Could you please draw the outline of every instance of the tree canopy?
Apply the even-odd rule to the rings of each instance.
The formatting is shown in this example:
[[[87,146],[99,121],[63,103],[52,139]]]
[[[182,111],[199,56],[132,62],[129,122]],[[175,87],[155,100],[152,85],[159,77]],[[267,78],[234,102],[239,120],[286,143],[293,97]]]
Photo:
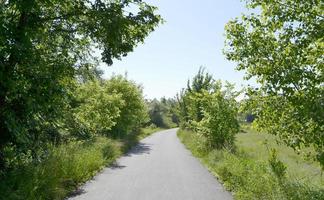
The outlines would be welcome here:
[[[259,88],[250,88],[251,107],[257,115],[256,123],[258,127],[270,133],[278,135],[284,142],[298,151],[305,146],[314,146],[317,152],[317,158],[324,166],[324,69],[323,56],[324,52],[323,33],[323,27],[324,21],[322,0],[307,0],[301,1],[291,0],[283,1],[271,0],[267,1],[255,0],[247,0],[247,7],[260,11],[248,15],[244,13],[241,18],[230,21],[226,26],[226,41],[225,54],[229,60],[236,61],[238,70],[245,70],[247,79],[254,77],[259,84]]]
[[[29,145],[39,146],[40,137],[46,140],[51,138],[47,135],[57,135],[58,127],[65,110],[70,106],[71,97],[76,78],[86,74],[89,69],[95,75],[101,74],[96,68],[99,59],[94,56],[93,52],[96,47],[101,50],[101,60],[110,66],[114,59],[120,59],[132,51],[139,42],[143,42],[145,37],[161,22],[161,17],[155,13],[156,8],[140,0],[69,0],[65,1],[51,0],[19,0],[9,1],[5,0],[0,2],[0,131],[0,151],[7,144],[20,146],[21,151],[32,149]],[[0,169],[3,164],[3,156],[0,152]],[[84,80],[90,77],[83,76]]]
[[[209,149],[234,148],[235,135],[239,132],[239,123],[237,119],[238,111],[238,105],[239,105],[235,99],[241,92],[234,92],[234,85],[227,82],[224,84],[219,80],[215,80],[211,74],[205,71],[205,68],[200,67],[197,74],[190,80],[188,80],[187,88],[182,90],[177,96],[178,106],[178,111],[181,128],[194,130],[204,140],[203,144],[204,148]]]

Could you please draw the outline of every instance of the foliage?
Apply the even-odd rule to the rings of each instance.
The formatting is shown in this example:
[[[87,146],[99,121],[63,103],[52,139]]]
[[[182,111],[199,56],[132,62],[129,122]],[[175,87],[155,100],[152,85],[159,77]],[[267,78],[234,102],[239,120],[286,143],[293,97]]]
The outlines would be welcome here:
[[[283,162],[278,159],[277,152],[275,149],[271,149],[270,152],[269,160],[268,160],[272,171],[276,176],[279,180],[281,180],[285,177],[286,173],[286,171],[287,167],[285,166]]]
[[[191,121],[199,121],[203,118],[202,103],[201,96],[204,91],[210,92],[212,89],[214,82],[212,75],[207,72],[205,72],[205,68],[201,67],[200,67],[197,74],[193,77],[191,81],[189,80],[188,79],[187,87],[186,89],[182,89],[180,93],[178,94],[177,95],[177,99],[179,106],[180,121],[183,127],[189,127]]]
[[[133,82],[122,76],[114,76],[110,78],[111,79],[98,81],[99,80],[90,81],[80,85],[75,93],[76,97],[76,106],[73,110],[72,118],[74,119],[72,124],[76,124],[79,128],[73,127],[69,132],[75,132],[79,137],[88,135],[103,134],[116,137],[121,137],[138,128],[148,120],[147,111],[140,86]]]
[[[73,115],[74,123],[81,127],[75,130],[73,128],[71,131],[78,135],[90,135],[101,134],[106,133],[112,129],[112,127],[116,125],[116,121],[120,116],[121,108],[125,106],[125,102],[121,97],[121,93],[109,93],[108,87],[107,89],[107,84],[96,81],[90,81],[86,83],[79,86],[75,94],[78,105],[77,107],[73,109]]]
[[[255,144],[258,144],[262,141],[254,141],[244,148],[237,142],[238,150],[234,152],[230,152],[226,150],[213,150],[201,148],[201,144],[204,143],[204,139],[195,133],[190,131],[178,130],[178,136],[188,149],[192,151],[193,155],[197,156],[207,168],[222,181],[225,187],[233,193],[235,199],[244,199],[248,200],[253,199],[276,199],[280,200],[291,199],[305,200],[312,199],[324,199],[324,185],[317,182],[315,183],[311,177],[308,181],[301,179],[295,179],[295,176],[291,176],[287,174],[287,178],[279,180],[274,176],[268,161],[263,156],[261,160],[256,157],[251,157],[250,154],[255,153],[263,149],[248,149]],[[242,133],[241,137],[246,137],[247,141],[250,141],[251,136],[246,133]],[[307,172],[306,177],[312,175],[313,171],[311,170]],[[299,163],[303,161],[298,156],[295,161]],[[296,171],[287,167],[287,171]]]
[[[158,127],[163,128],[170,128],[175,127],[177,126],[179,122],[179,118],[177,112],[177,103],[174,99],[170,98],[169,99],[163,98],[161,98],[161,100],[154,99],[152,100],[147,102],[149,111],[148,113],[150,118],[150,123],[153,124]]]
[[[79,184],[86,181],[105,165],[111,163],[121,153],[120,146],[117,142],[107,138],[101,137],[85,142],[73,142],[55,147],[49,148],[49,155],[42,163],[30,163],[30,164],[11,171],[4,178],[0,180],[0,187],[1,195],[0,199],[62,199],[70,192],[76,189]]]
[[[104,167],[111,164],[120,156],[132,147],[137,144],[139,140],[150,135],[155,132],[161,130],[157,128],[144,128],[139,130],[136,134],[129,135],[120,140],[115,140],[100,136],[93,136],[90,140],[82,141],[72,141],[56,146],[52,146],[48,150],[48,157],[39,163],[30,163],[20,167],[7,173],[6,176],[0,179],[0,189],[1,193],[0,198],[2,200],[20,199],[24,200],[47,199],[63,199],[68,195],[72,193],[83,183],[91,178],[100,170]]]
[[[211,94],[206,91],[201,93],[202,94],[200,98],[203,103],[202,105],[203,117],[201,121],[195,123],[198,134],[202,134],[207,140],[207,147],[214,148],[233,147],[235,136],[239,130],[239,126],[237,118],[238,112],[238,106],[236,100],[235,102],[236,93],[232,91],[233,87],[232,85],[227,85],[225,92],[221,90],[222,87],[220,82],[216,82],[214,86],[214,90]]]
[[[201,93],[205,91],[211,91],[213,86],[214,80],[212,76],[207,72],[205,72],[205,68],[201,67],[200,67],[197,74],[192,78],[191,84],[190,85],[190,80],[188,80],[187,89],[188,98],[191,105],[188,107],[188,111],[189,119],[196,121],[200,121],[203,117],[202,104],[200,97]]]
[[[282,140],[295,149],[299,150],[304,147],[313,146],[317,149],[317,159],[324,167],[324,111],[323,100],[324,90],[323,83],[324,79],[323,56],[323,36],[322,32],[323,16],[322,2],[317,0],[297,1],[293,0],[283,1],[271,1],[249,0],[246,5],[251,8],[260,10],[259,14],[242,15],[241,19],[232,20],[226,26],[227,45],[225,52],[228,59],[238,63],[237,70],[246,70],[247,78],[254,77],[261,86],[257,89],[250,89],[251,103],[250,107],[257,116],[256,122],[261,129],[273,134],[279,135]]]
[[[196,132],[206,139],[206,144],[208,148],[216,148],[231,147],[234,142],[235,135],[239,130],[239,126],[237,118],[238,112],[238,105],[235,99],[239,93],[233,91],[235,86],[228,83],[223,87],[220,81],[215,81],[212,76],[201,67],[198,72],[198,74],[193,77],[192,84],[188,81],[187,89],[183,89],[177,97],[179,108],[180,120],[183,127],[192,129],[198,131]]]
[[[124,105],[120,106],[120,112],[118,118],[116,118],[116,124],[112,128],[111,133],[115,136],[120,136],[124,134],[128,134],[132,131],[139,128],[148,121],[147,110],[144,99],[141,86],[138,85],[132,81],[128,80],[126,77],[120,76],[114,76],[103,84],[105,89],[107,93],[115,94],[119,94]]]
[[[191,82],[190,84],[190,80],[188,80],[187,87],[188,92],[191,93],[198,93],[204,90],[210,91],[208,90],[212,89],[213,83],[213,79],[212,75],[207,72],[206,72],[204,67],[200,67],[197,74],[193,77]]]
[[[48,143],[54,143],[62,134],[63,125],[65,114],[70,109],[71,97],[75,84],[75,78],[90,78],[78,69],[96,69],[97,59],[92,56],[93,48],[100,48],[102,60],[110,66],[114,58],[119,59],[131,52],[138,43],[142,41],[161,21],[160,15],[155,14],[156,8],[140,0],[113,1],[93,0],[95,1],[77,0],[58,1],[54,0],[42,1],[32,0],[30,1],[1,1],[0,8],[0,131],[0,171],[6,167],[4,149],[13,149],[16,154],[29,154],[36,159],[38,152],[46,148]]]

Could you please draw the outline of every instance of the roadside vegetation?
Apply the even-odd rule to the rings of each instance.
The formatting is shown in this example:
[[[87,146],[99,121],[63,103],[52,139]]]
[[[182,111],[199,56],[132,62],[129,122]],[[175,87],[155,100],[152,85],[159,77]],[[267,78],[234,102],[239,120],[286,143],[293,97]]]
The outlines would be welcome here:
[[[118,157],[125,153],[141,139],[152,133],[163,129],[150,126],[143,128],[149,121],[147,106],[144,101],[140,87],[133,82],[122,76],[114,76],[107,80],[95,80],[84,83],[78,85],[74,94],[75,99],[69,113],[65,113],[67,119],[62,126],[65,130],[64,134],[58,136],[56,143],[47,142],[35,149],[30,150],[26,154],[18,152],[15,147],[5,148],[3,152],[6,159],[6,170],[2,176],[0,183],[1,199],[62,199],[67,195],[71,194],[81,184],[88,180],[102,168],[111,164]],[[32,150],[38,150],[34,156]],[[126,106],[126,99],[132,101],[128,101]]]
[[[148,100],[147,103],[149,111],[149,123],[151,127],[168,128],[173,128],[178,126],[179,124],[179,119],[177,107],[177,101],[173,98],[166,99],[164,97],[159,100],[155,99],[151,100]]]
[[[237,70],[244,71],[247,79],[254,78],[259,85],[247,89],[248,100],[245,106],[256,115],[255,124],[259,130],[279,137],[281,141],[298,152],[306,154],[309,147],[315,149],[315,159],[324,167],[324,101],[323,56],[324,52],[323,43],[323,32],[321,28],[323,24],[323,6],[321,1],[312,0],[300,1],[291,0],[285,1],[269,1],[253,0],[246,1],[247,7],[251,9],[252,13],[242,15],[241,18],[229,21],[225,28],[226,39],[224,52],[227,59],[237,62]]]
[[[153,133],[162,129],[141,128],[136,134],[132,134],[122,138],[114,139],[102,136],[98,136],[87,140],[77,140],[55,146],[48,147],[47,152],[47,156],[43,158],[41,162],[27,163],[7,172],[0,182],[0,188],[1,194],[0,199],[6,200],[11,199],[63,199],[67,196],[72,194],[81,184],[92,178],[95,174],[106,166],[113,164],[116,159],[125,153],[141,139]]]
[[[320,167],[318,163],[311,160],[306,160],[295,152],[290,148],[284,145],[278,145],[274,136],[263,133],[248,131],[241,132],[236,135],[235,150],[231,149],[217,149],[207,150],[204,144],[204,138],[202,138],[194,132],[189,130],[178,130],[178,136],[188,149],[221,181],[226,189],[232,192],[235,199],[243,199],[247,200],[254,199],[275,199],[279,200],[289,199],[312,200],[324,199],[324,178]]]
[[[156,12],[156,8],[142,1],[99,1],[72,0],[68,1],[1,1],[0,6],[0,164],[0,199],[62,199],[91,177],[103,167],[108,165],[137,142],[141,138],[158,129],[143,129],[149,122],[148,109],[140,86],[126,77],[117,75],[106,80],[101,77],[102,73],[98,68],[100,62],[112,66],[114,59],[120,59],[135,48],[140,43],[161,23],[162,19]],[[94,55],[94,48],[102,54],[98,58]]]
[[[201,67],[198,72],[188,83],[187,87],[180,91],[177,97],[179,108],[180,129],[178,135],[181,140],[192,153],[196,156],[223,182],[225,187],[233,193],[236,199],[324,199],[324,179],[323,175],[324,165],[324,149],[323,70],[323,33],[318,31],[323,21],[320,1],[264,1],[254,0],[245,2],[248,8],[258,12],[243,15],[239,18],[229,21],[225,28],[226,37],[224,53],[228,59],[237,62],[237,70],[245,70],[247,79],[254,78],[258,84],[254,87],[250,86],[244,90],[245,94],[244,99],[237,99],[240,92],[236,92],[233,85],[214,80],[212,76]]]
[[[202,67],[175,98],[145,100],[141,86],[125,76],[115,75],[107,79],[102,79],[102,71],[98,69],[100,61],[111,66],[115,59],[120,59],[128,54],[152,32],[163,20],[156,12],[157,8],[139,0],[114,1],[82,0],[50,1],[1,1],[0,10],[0,199],[63,199],[105,166],[109,165],[143,138],[158,130],[180,126],[178,134],[183,143],[211,170],[238,199],[324,199],[324,183],[323,179],[324,161],[324,120],[323,15],[322,2],[317,0],[298,1],[294,0],[280,1],[246,0],[246,5],[252,11],[228,22],[225,28],[226,39],[224,53],[227,59],[237,63],[237,70],[246,72],[246,79],[254,79],[257,83],[256,87],[250,86],[243,91],[236,91],[233,84],[216,80]],[[101,56],[94,56],[94,49],[100,50]],[[246,93],[244,99],[238,99],[242,92]]]
[[[219,81],[215,80],[204,68],[200,68],[198,72],[192,79],[188,81],[188,86],[177,95],[180,123],[181,128],[178,132],[178,136],[188,149],[224,184],[225,188],[232,192],[236,199],[299,199],[303,200],[316,199],[324,199],[324,181],[322,163],[316,158],[317,150],[315,146],[302,149],[305,154],[295,150],[286,144],[280,136],[261,132],[258,126],[258,115],[248,106],[249,100],[244,99],[240,101],[236,100],[240,92],[236,92],[233,85],[227,83],[223,84]]]

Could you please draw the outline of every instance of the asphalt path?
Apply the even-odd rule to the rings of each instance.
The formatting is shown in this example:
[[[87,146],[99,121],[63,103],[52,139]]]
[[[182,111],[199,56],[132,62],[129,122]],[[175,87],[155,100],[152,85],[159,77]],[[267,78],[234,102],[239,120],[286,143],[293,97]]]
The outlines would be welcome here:
[[[105,169],[79,189],[70,199],[77,200],[218,200],[229,200],[233,198],[230,193],[224,190],[222,186],[196,158],[191,155],[191,154],[180,141],[177,137],[176,132],[177,128],[158,132],[144,139],[126,155],[122,157],[112,166]]]

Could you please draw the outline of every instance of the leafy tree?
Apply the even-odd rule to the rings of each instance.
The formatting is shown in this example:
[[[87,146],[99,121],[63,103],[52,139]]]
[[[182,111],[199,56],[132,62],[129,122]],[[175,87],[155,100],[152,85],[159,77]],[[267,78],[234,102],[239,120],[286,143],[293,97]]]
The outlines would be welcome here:
[[[212,75],[207,72],[205,72],[205,68],[204,67],[200,67],[197,74],[193,77],[191,83],[189,79],[187,83],[187,89],[189,93],[198,93],[203,91],[204,90],[208,91],[212,88],[213,84],[213,79]]]
[[[206,147],[210,149],[217,148],[232,147],[234,143],[235,137],[239,130],[238,115],[238,104],[235,99],[241,92],[234,92],[234,85],[227,83],[224,87],[220,81],[215,81],[209,73],[205,72],[204,68],[200,68],[198,72],[191,81],[188,81],[187,89],[183,89],[177,96],[178,106],[180,117],[181,127],[191,129],[195,131],[205,139],[206,143]]]
[[[261,10],[257,14],[243,15],[241,19],[232,20],[226,25],[227,45],[225,51],[227,58],[238,63],[237,70],[246,70],[247,78],[255,77],[260,86],[258,89],[250,89],[249,93],[252,100],[251,107],[257,115],[256,122],[260,128],[268,132],[279,136],[284,142],[298,151],[305,146],[313,146],[317,152],[317,158],[324,167],[324,95],[323,38],[323,5],[321,0],[310,0],[298,1],[294,0],[280,1],[274,0],[268,1],[250,0],[246,2],[249,8]]]
[[[175,124],[177,125],[175,126],[179,126],[180,120],[180,118],[178,110],[178,103],[176,99],[174,98],[169,98],[168,101],[168,106],[169,104],[168,110],[169,114],[171,117],[171,122]]]
[[[129,133],[135,129],[139,128],[140,126],[148,121],[147,109],[145,103],[143,95],[141,86],[138,85],[132,81],[128,80],[126,77],[120,76],[114,76],[108,80],[104,84],[105,92],[107,93],[116,94],[120,95],[121,100],[124,102],[124,105],[120,107],[120,111],[119,116],[116,120],[116,124],[113,126],[111,131],[114,136],[121,136]]]
[[[129,80],[126,77],[120,76],[114,76],[107,80],[100,80],[89,81],[85,84],[81,84],[75,94],[76,96],[76,105],[73,110],[72,121],[70,125],[69,125],[72,129],[69,131],[79,137],[90,137],[97,134],[104,134],[110,136],[121,137],[129,133],[139,127],[148,120],[146,107],[140,86]]]
[[[189,100],[193,102],[193,104],[189,109],[189,115],[191,115],[191,118],[196,121],[200,121],[203,117],[203,115],[201,107],[201,102],[200,98],[197,98],[197,95],[201,94],[204,91],[209,91],[213,88],[212,87],[214,81],[211,75],[207,72],[205,72],[205,68],[201,67],[200,67],[197,74],[193,77],[192,81],[188,80],[187,87],[187,91],[189,96]]]
[[[89,64],[85,64],[76,69],[75,75],[78,82],[83,83],[87,83],[85,82],[91,81],[102,80],[103,70],[102,70],[97,67],[98,65]]]
[[[233,85],[228,83],[225,87],[225,89],[223,89],[220,81],[214,83],[213,92],[203,91],[199,97],[203,101],[202,105],[203,117],[201,121],[193,123],[198,133],[202,135],[206,138],[207,146],[209,148],[222,148],[226,147],[229,148],[233,146],[235,138],[235,136],[239,131],[239,124],[237,119],[238,111],[238,105],[235,99],[239,93],[233,91]]]
[[[189,127],[191,121],[199,121],[203,118],[202,105],[202,99],[198,97],[205,91],[211,91],[214,81],[212,75],[211,75],[207,72],[205,72],[205,68],[201,67],[200,67],[197,74],[193,77],[191,81],[189,79],[187,83],[187,88],[182,90],[178,95],[177,93],[177,99],[179,107],[179,113],[182,123],[181,121],[182,126],[184,126]]]
[[[157,99],[153,99],[150,103],[149,101],[149,112],[150,122],[158,127],[166,127],[165,123],[163,119],[163,109],[160,103]]]
[[[85,0],[68,0],[64,1],[52,0],[43,1],[37,0],[18,0],[16,1],[2,1],[0,5],[0,130],[0,171],[4,166],[5,155],[2,150],[8,145],[16,148],[16,152],[26,153],[30,150],[34,151],[42,144],[50,140],[54,140],[61,126],[59,122],[63,121],[63,110],[68,109],[74,84],[74,77],[79,74],[76,70],[85,66],[95,64],[96,60],[91,54],[94,46],[102,50],[102,60],[110,66],[114,58],[119,59],[127,54],[153,30],[161,20],[160,16],[155,14],[156,8],[151,6],[140,0],[95,0],[91,1]],[[135,8],[136,12],[129,12]]]
[[[174,98],[173,100],[172,98],[167,99],[163,97],[160,101],[156,99],[154,99],[148,102],[149,111],[150,123],[151,123],[158,127],[165,128],[169,128],[177,126],[179,122],[177,111],[177,103]]]
[[[188,106],[189,102],[187,94],[185,89],[183,89],[178,93],[177,93],[176,97],[178,104],[178,110],[180,123],[180,127],[184,128],[188,127],[188,123],[190,119],[189,118]]]
[[[125,102],[122,98],[122,94],[118,93],[110,93],[106,91],[111,88],[106,88],[106,83],[101,84],[99,81],[90,81],[86,83],[81,85],[76,92],[76,98],[79,104],[73,111],[73,115],[74,122],[78,127],[75,134],[82,136],[90,137],[91,135],[108,133],[117,123],[117,119],[120,117],[122,108],[125,107]],[[73,130],[70,131],[73,133]]]

